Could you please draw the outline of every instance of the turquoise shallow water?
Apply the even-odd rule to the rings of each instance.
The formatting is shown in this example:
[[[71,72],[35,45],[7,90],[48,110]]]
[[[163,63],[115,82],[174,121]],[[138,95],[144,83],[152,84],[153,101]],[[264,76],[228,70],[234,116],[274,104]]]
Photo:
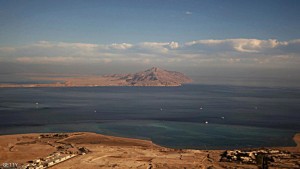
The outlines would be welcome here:
[[[221,149],[226,148],[251,147],[274,146],[289,146],[294,145],[292,138],[295,133],[300,131],[300,90],[293,88],[277,88],[255,87],[227,86],[195,85],[187,85],[180,87],[115,87],[71,88],[30,88],[0,89],[0,134],[43,132],[65,132],[88,131],[111,135],[147,139],[151,140],[160,145],[177,148]]]

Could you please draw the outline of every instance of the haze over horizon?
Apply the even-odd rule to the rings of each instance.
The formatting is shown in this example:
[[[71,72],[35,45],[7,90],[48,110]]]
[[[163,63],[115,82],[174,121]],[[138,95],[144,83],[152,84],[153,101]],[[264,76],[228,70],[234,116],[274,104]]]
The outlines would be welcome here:
[[[182,72],[193,78],[196,83],[271,86],[300,86],[300,21],[300,2],[296,0],[236,1],[238,0],[224,1],[208,0],[204,1],[192,0],[181,1],[177,0],[153,1],[138,0],[126,1],[90,1],[72,0],[18,1],[14,0],[8,1],[0,0],[0,82],[7,82],[19,79],[25,73],[92,74],[104,74],[138,72],[154,66],[169,70]]]

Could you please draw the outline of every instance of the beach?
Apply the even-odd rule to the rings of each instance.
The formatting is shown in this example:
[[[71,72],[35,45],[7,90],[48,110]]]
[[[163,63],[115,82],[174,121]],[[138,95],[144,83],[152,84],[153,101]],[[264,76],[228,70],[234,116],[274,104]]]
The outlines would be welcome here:
[[[183,168],[224,168],[228,167],[239,168],[257,168],[257,164],[221,160],[225,150],[206,150],[184,149],[176,149],[163,147],[155,144],[148,140],[135,139],[110,136],[87,132],[78,132],[74,133],[56,133],[4,135],[0,136],[0,164],[16,164],[20,167],[34,163],[41,165],[47,163],[51,168],[56,169],[73,168],[71,169],[87,168],[91,169],[96,168]],[[285,155],[285,158],[278,157],[276,161],[269,164],[271,166],[285,166],[286,168],[295,167],[299,167],[300,149],[300,134],[298,133],[293,138],[297,146],[295,147],[277,147],[267,148],[268,150],[281,152],[281,156]],[[53,163],[49,164],[52,159]],[[287,155],[289,158],[287,162]]]

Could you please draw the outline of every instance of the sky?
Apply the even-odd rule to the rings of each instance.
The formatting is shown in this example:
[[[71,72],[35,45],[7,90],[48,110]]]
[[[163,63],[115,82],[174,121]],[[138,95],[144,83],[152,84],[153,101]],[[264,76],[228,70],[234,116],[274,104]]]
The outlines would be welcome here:
[[[99,1],[69,0],[25,0],[21,1],[13,0],[0,0],[0,81],[9,81],[18,75],[26,73],[85,74],[101,74],[120,73],[140,71],[154,66],[182,72],[190,76],[198,83],[279,86],[300,86],[299,68],[300,58],[300,1],[296,0],[225,0],[103,0]]]

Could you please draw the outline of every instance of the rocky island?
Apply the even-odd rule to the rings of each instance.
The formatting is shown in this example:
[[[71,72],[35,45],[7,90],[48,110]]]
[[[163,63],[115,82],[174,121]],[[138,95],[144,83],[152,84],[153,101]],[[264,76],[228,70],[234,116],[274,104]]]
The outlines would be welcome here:
[[[189,83],[193,80],[180,72],[164,70],[156,67],[151,67],[153,68],[147,70],[136,73],[124,74],[116,74],[100,76],[71,77],[57,77],[59,78],[51,77],[42,77],[34,78],[34,80],[46,80],[51,81],[54,83],[38,84],[0,84],[0,87],[74,87],[97,86],[180,86],[185,83]]]

